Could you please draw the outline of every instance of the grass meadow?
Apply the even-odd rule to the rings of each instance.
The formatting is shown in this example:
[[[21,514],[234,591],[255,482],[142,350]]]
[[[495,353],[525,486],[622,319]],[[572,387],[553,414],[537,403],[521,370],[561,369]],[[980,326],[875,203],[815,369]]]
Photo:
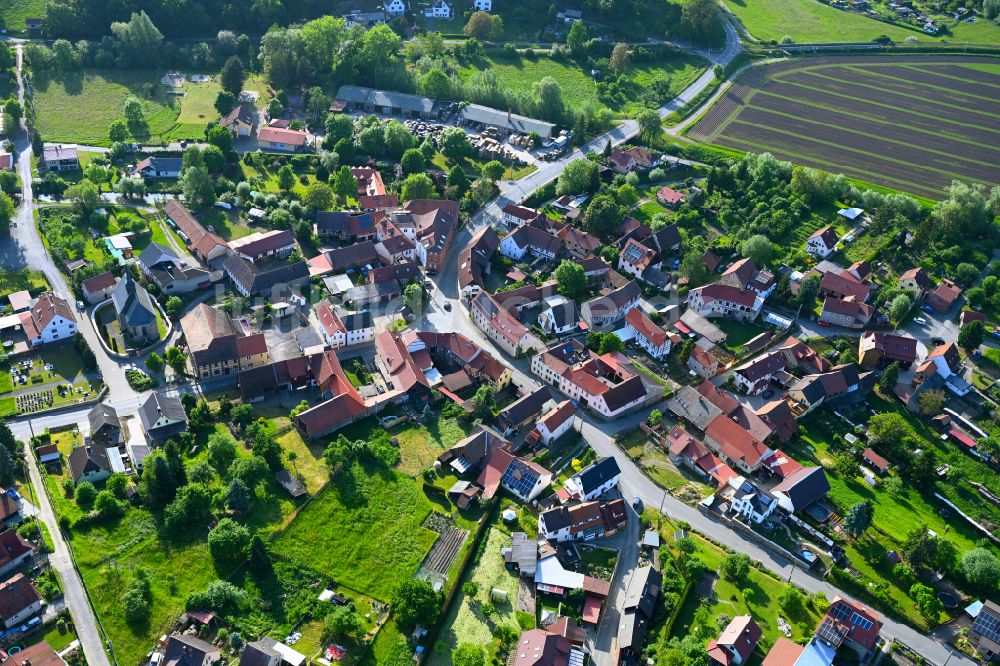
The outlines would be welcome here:
[[[531,94],[535,83],[547,76],[554,78],[561,86],[566,108],[579,108],[585,104],[592,104],[601,109],[607,109],[619,116],[632,116],[645,108],[640,98],[656,78],[670,76],[670,94],[675,95],[693,82],[704,71],[705,63],[700,57],[687,55],[670,57],[655,63],[638,63],[631,66],[627,73],[628,82],[623,88],[624,100],[620,102],[599,98],[596,83],[590,75],[572,62],[560,62],[547,57],[526,58],[517,56],[493,55],[474,61],[464,63],[459,75],[464,79],[469,79],[478,71],[493,69],[500,80],[511,92]]]
[[[25,31],[25,19],[30,18],[40,18],[44,16],[46,0],[0,0],[0,27],[10,31]]]
[[[108,146],[107,127],[121,116],[125,99],[132,94],[142,100],[147,124],[145,135],[133,137],[143,142],[166,143],[176,140],[203,138],[205,125],[220,117],[213,106],[220,87],[216,78],[202,83],[185,82],[183,89],[185,96],[166,96],[159,82],[164,71],[151,69],[117,70],[88,69],[55,77],[42,73],[34,75],[34,95],[38,129],[47,141],[75,142],[87,145]],[[249,80],[246,87],[262,92],[263,83],[257,76]],[[149,83],[156,88],[151,98],[147,93]]]
[[[953,27],[950,35],[934,36],[925,33],[916,26],[912,29],[877,20],[857,13],[840,10],[816,0],[788,0],[784,2],[773,0],[725,0],[726,7],[735,14],[752,37],[762,40],[779,40],[787,36],[800,43],[817,42],[855,42],[870,41],[880,35],[887,35],[895,41],[902,42],[908,37],[915,37],[920,41],[945,41],[961,43],[1000,44],[1000,28],[983,18],[973,24],[962,23]]]
[[[335,483],[328,484],[276,539],[274,545],[276,552],[325,574],[347,587],[386,601],[398,583],[413,576],[438,535],[421,526],[433,508],[417,481],[400,473],[371,465],[356,463],[339,475]]]

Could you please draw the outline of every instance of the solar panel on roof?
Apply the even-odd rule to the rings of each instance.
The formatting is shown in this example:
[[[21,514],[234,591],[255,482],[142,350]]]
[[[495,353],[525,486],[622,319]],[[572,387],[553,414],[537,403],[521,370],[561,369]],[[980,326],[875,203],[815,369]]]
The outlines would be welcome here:
[[[843,641],[843,637],[836,624],[831,618],[827,617],[821,623],[816,632],[816,636],[828,644],[835,647],[839,647]]]
[[[871,629],[873,625],[872,621],[866,618],[855,612],[851,616],[851,623],[861,628],[862,630],[867,631]]]
[[[840,603],[839,604],[835,604],[829,608],[828,615],[840,621],[847,621],[850,612],[850,608],[846,604]]]

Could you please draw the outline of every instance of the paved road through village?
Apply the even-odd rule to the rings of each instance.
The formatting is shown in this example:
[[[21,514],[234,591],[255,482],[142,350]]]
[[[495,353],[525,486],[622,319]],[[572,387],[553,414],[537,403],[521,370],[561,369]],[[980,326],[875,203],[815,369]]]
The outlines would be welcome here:
[[[530,374],[528,360],[507,358],[475,326],[460,303],[457,275],[457,256],[477,228],[498,222],[503,205],[520,202],[556,178],[570,161],[584,157],[584,153],[602,149],[609,140],[616,146],[634,137],[639,129],[634,121],[625,121],[558,161],[540,164],[538,170],[518,181],[503,181],[499,196],[487,205],[457,236],[445,265],[434,281],[433,305],[419,325],[427,330],[458,331],[507,360],[514,369],[514,382],[526,390],[540,385]],[[637,495],[647,506],[662,507],[672,519],[683,520],[710,537],[754,558],[775,572],[811,592],[822,591],[830,598],[840,593],[836,588],[766,551],[689,506],[665,494],[616,445],[613,438],[616,432],[635,427],[645,414],[633,414],[608,423],[584,416],[581,433],[599,455],[615,457],[622,471],[620,489],[627,502]],[[56,292],[73,301],[72,294],[44,246],[34,225],[30,167],[31,147],[21,140],[19,166],[24,184],[23,200],[9,244],[0,247],[5,266],[28,266],[44,272]],[[65,543],[59,534],[52,509],[43,493],[39,500],[42,517],[57,544],[51,561],[62,577],[67,599],[90,666],[107,666],[109,662],[80,578],[69,560]],[[636,565],[638,529],[633,527],[626,536],[634,543],[623,546],[605,620],[592,645],[594,662],[599,666],[613,665],[613,644],[626,583]],[[78,326],[94,350],[109,388],[108,402],[119,409],[135,409],[139,397],[126,383],[120,362],[105,355],[88,320]],[[885,618],[884,637],[902,641],[937,666],[953,663],[971,666],[976,663],[945,645]],[[10,423],[15,435],[26,441],[33,430],[85,421],[88,408],[80,407]],[[711,68],[681,94],[659,110],[662,118],[684,105],[710,85],[714,77]],[[727,45],[720,53],[703,53],[712,63],[726,65],[741,51],[737,30],[726,21]],[[41,490],[41,480],[32,456],[28,456],[32,482]],[[18,46],[19,72],[22,52]]]

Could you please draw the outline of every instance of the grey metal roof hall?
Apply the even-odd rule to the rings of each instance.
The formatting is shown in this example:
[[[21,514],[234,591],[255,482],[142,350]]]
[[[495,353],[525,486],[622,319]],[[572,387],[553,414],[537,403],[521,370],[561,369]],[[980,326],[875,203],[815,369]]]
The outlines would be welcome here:
[[[459,115],[462,120],[469,122],[501,128],[508,131],[526,134],[536,132],[544,139],[550,138],[554,129],[554,124],[520,115],[507,112],[476,104],[469,104],[461,110]]]
[[[339,88],[336,96],[336,100],[362,105],[378,107],[387,107],[425,114],[432,114],[434,102],[429,98],[416,95],[392,91],[387,91],[351,85],[344,85]]]

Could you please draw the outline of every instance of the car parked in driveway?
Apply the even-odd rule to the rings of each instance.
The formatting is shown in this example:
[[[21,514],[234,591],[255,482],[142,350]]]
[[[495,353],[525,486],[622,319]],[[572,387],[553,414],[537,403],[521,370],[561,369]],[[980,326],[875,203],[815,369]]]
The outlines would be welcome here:
[[[927,319],[926,319],[922,317],[916,317],[912,320],[917,324],[923,326],[927,325]]]

